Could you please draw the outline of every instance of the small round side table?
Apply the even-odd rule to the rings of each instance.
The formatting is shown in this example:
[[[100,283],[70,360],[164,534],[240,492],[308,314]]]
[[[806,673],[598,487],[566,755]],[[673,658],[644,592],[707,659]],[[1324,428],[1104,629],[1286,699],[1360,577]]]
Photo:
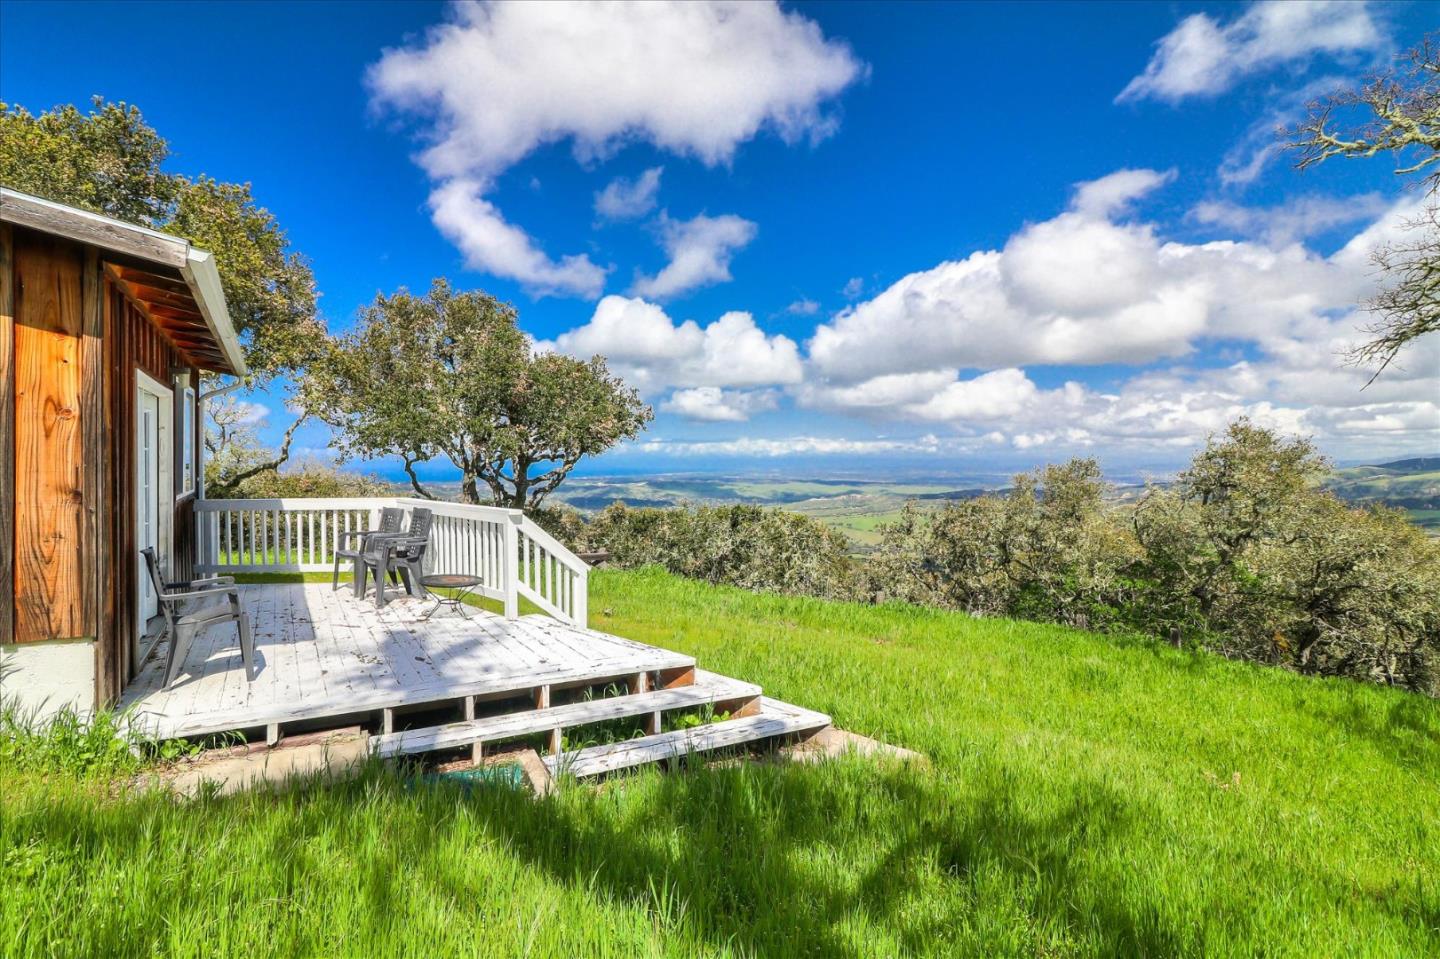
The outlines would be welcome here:
[[[422,576],[420,580],[422,586],[428,590],[439,589],[459,590],[452,596],[435,595],[436,604],[421,617],[426,621],[443,606],[452,606],[464,618],[469,619],[469,614],[465,612],[463,600],[477,587],[483,583],[482,577],[464,574],[433,574]]]

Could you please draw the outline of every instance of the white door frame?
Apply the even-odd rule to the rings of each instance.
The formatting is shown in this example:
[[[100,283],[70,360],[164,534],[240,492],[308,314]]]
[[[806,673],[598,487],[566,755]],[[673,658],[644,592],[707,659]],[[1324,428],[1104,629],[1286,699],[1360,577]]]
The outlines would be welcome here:
[[[139,455],[143,410],[142,394],[149,394],[158,400],[158,413],[156,453],[156,532],[157,554],[162,579],[171,576],[172,530],[174,507],[174,394],[172,389],[137,368],[135,398],[135,441],[137,470],[142,466]],[[144,611],[143,595],[148,573],[138,551],[135,557],[138,578],[134,584],[137,615],[135,647],[133,651],[132,671],[137,671],[153,650],[160,634],[146,642],[147,622]],[[138,475],[132,477],[135,487],[136,511],[136,540],[140,539],[141,506],[139,502],[142,486]]]

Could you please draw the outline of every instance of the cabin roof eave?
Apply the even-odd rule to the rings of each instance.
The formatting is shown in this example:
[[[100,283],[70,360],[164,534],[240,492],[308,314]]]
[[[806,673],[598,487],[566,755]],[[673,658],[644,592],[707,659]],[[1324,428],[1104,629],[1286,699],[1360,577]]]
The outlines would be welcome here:
[[[213,254],[194,247],[189,240],[0,186],[0,221],[59,236],[131,258],[167,267],[178,272],[188,288],[227,368],[218,370],[242,377],[247,371],[241,347],[229,314]]]

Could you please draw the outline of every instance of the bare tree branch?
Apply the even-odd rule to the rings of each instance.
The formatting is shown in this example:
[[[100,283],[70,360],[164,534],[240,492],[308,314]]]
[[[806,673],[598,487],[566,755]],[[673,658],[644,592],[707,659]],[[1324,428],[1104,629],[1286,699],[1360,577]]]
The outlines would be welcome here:
[[[247,465],[233,474],[219,478],[212,487],[218,498],[223,498],[236,490],[246,480],[261,473],[271,470],[276,470],[288,460],[293,439],[299,427],[309,418],[309,414],[302,414],[286,429],[281,443],[274,456]]]
[[[1308,119],[1288,132],[1289,146],[1300,153],[1296,168],[1304,170],[1333,158],[1362,159],[1389,152],[1397,159],[1396,175],[1412,175],[1431,170],[1440,160],[1440,34],[1428,37],[1405,57],[1410,65],[1398,73],[1391,71],[1373,77],[1359,90],[1342,90],[1311,104]],[[1401,350],[1417,338],[1440,330],[1440,217],[1433,201],[1421,215],[1403,226],[1415,239],[1384,244],[1371,255],[1386,281],[1379,293],[1363,304],[1378,320],[1361,329],[1370,339],[1345,354],[1351,365],[1376,365],[1367,387],[1392,364]],[[1338,128],[1336,119],[1357,110],[1369,116],[1349,129]],[[1440,170],[1433,171],[1422,180],[1433,198],[1440,189]]]

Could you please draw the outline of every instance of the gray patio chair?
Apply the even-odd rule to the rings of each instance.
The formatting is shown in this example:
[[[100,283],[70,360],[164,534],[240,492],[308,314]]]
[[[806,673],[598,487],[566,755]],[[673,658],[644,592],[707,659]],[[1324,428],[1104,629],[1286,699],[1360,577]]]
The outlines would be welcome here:
[[[234,621],[237,625],[247,682],[254,680],[254,645],[247,614],[242,610],[233,577],[223,576],[184,581],[166,582],[162,580],[154,548],[146,547],[141,553],[166,622],[169,646],[165,667],[165,687],[170,688],[183,665],[194,637],[212,625]],[[193,608],[187,605],[190,601],[210,599],[217,600],[208,604],[197,603]]]
[[[357,583],[357,595],[363,596],[371,574],[376,579],[376,605],[382,607],[386,604],[385,580],[394,573],[398,573],[404,583],[407,594],[421,598],[428,595],[421,581],[424,557],[427,550],[433,515],[429,509],[416,507],[412,511],[409,528],[403,536],[388,536],[374,541],[361,560],[362,573]]]
[[[397,507],[382,508],[379,523],[375,530],[362,530],[341,532],[338,537],[341,544],[359,539],[358,544],[353,546],[338,546],[334,552],[334,564],[332,576],[332,590],[339,588],[338,579],[342,560],[347,560],[352,564],[353,572],[352,580],[358,584],[363,579],[362,558],[369,548],[372,540],[380,536],[401,533],[405,510]]]

